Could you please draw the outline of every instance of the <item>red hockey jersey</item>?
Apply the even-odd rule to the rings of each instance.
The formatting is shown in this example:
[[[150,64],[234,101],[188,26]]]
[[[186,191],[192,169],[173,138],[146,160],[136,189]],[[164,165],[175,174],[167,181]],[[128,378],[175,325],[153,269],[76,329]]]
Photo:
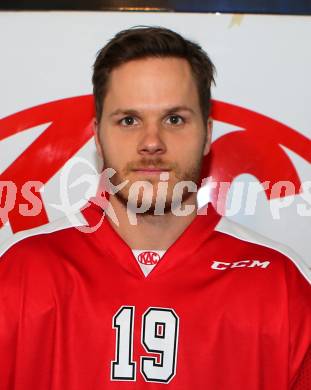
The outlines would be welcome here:
[[[311,286],[298,270],[293,258],[267,246],[273,245],[259,237],[250,236],[244,229],[219,216],[210,207],[206,216],[199,215],[165,254],[148,276],[144,276],[131,250],[113,229],[106,218],[94,233],[84,233],[73,227],[65,228],[51,224],[47,229],[60,229],[48,234],[38,233],[19,242],[4,253],[0,262],[0,390],[84,390],[143,389],[248,390],[284,390],[292,388],[311,343]],[[92,206],[83,212],[88,224],[95,226],[102,216],[102,210]]]

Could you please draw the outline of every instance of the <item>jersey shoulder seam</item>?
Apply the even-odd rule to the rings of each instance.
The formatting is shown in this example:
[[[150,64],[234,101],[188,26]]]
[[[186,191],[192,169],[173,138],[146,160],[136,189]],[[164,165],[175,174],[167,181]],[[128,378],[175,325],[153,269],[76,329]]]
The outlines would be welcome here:
[[[81,213],[75,213],[55,220],[46,224],[31,229],[20,231],[14,234],[0,245],[0,260],[3,255],[12,247],[16,244],[28,238],[43,234],[48,234],[59,231],[75,227],[83,226],[87,225],[87,222]],[[74,216],[74,219],[71,217]]]
[[[218,223],[215,228],[215,232],[216,231],[238,239],[242,241],[247,242],[271,249],[283,255],[291,261],[296,267],[308,282],[311,285],[311,272],[306,264],[300,256],[294,251],[289,247],[283,244],[270,239],[242,225],[232,221],[226,217],[223,217]]]

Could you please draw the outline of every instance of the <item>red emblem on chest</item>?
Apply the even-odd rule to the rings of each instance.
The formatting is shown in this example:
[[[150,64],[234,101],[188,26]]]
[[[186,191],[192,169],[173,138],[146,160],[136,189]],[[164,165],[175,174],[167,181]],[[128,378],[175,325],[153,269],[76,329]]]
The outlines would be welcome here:
[[[148,265],[155,265],[160,260],[160,256],[158,253],[150,251],[146,251],[141,253],[138,255],[138,260],[141,264]]]

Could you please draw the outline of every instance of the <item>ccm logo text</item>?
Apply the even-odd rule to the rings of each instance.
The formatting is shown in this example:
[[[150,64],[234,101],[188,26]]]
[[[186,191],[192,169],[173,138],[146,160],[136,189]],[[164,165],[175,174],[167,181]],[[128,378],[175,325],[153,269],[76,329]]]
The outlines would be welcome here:
[[[211,268],[217,270],[225,270],[235,268],[246,268],[244,267],[251,268],[259,267],[262,268],[266,268],[270,265],[270,261],[249,260],[240,260],[242,261],[230,262],[213,261]]]

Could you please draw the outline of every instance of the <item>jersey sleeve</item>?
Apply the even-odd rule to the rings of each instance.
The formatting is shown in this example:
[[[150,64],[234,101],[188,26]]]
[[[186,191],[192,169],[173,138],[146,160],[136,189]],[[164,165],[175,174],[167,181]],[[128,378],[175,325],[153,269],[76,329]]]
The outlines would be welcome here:
[[[293,386],[293,390],[310,390],[311,388],[311,349],[310,347],[305,357],[302,365],[298,372],[298,374]]]
[[[290,389],[299,390],[305,390],[308,388],[298,387],[296,386],[303,386],[303,377],[310,377],[311,369],[311,360],[310,356],[311,340],[311,285],[297,270],[293,264],[289,264],[287,271],[288,299],[289,333],[289,377]]]
[[[14,389],[16,359],[18,344],[18,337],[21,324],[19,323],[19,319],[21,311],[21,286],[23,283],[22,270],[17,261],[12,263],[7,256],[5,255],[0,258],[0,390]]]

